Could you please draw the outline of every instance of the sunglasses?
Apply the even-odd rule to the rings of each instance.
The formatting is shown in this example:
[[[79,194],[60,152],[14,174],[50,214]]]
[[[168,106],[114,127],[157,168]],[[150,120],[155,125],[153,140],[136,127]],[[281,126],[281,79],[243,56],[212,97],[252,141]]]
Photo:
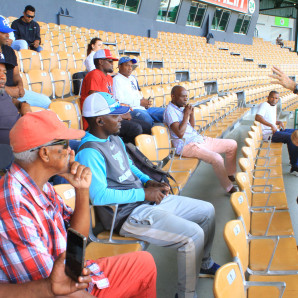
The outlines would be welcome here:
[[[54,146],[58,145],[62,145],[63,147],[63,149],[68,149],[69,145],[69,140],[59,140],[57,141],[56,141],[50,144],[43,146],[41,146],[31,149],[30,152],[38,150],[43,147]]]
[[[27,15],[25,16],[28,18],[32,18],[32,19],[36,16],[34,15],[35,16]]]

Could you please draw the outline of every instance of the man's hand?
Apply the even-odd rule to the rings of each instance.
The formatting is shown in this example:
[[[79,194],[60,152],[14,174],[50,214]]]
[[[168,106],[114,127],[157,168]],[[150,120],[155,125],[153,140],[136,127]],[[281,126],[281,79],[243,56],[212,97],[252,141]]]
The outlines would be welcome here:
[[[122,119],[125,120],[131,120],[132,118],[131,114],[130,113],[129,111],[128,113],[121,115]]]
[[[168,184],[163,182],[159,182],[152,180],[148,180],[146,183],[146,184],[145,188],[150,187],[155,187],[160,189],[163,193],[164,194],[167,196],[169,194],[170,190],[170,188]]]
[[[75,156],[75,154],[73,150],[71,150],[69,157],[69,167],[67,172],[58,174],[60,175],[60,176],[65,178],[74,188],[79,189],[89,189],[91,183],[92,175],[91,170],[87,167],[83,165],[82,165],[74,160]]]
[[[156,204],[160,204],[160,203],[166,195],[162,192],[161,188],[153,187],[146,187],[145,189],[144,187],[145,195],[145,200],[149,201],[150,202],[155,202]]]
[[[284,126],[283,122],[281,121],[277,121],[276,124],[277,125],[283,130],[285,129]]]
[[[271,127],[273,134],[277,131],[277,129],[275,125],[272,125]]]
[[[39,48],[37,47],[40,45],[40,41],[39,40],[35,40],[32,44],[35,48]]]
[[[273,65],[272,70],[275,74],[270,75],[268,76],[272,78],[277,80],[275,81],[270,82],[274,84],[279,84],[288,89],[294,91],[296,84],[293,80],[292,80],[283,72],[277,67]]]
[[[55,262],[51,273],[48,279],[51,289],[50,289],[54,296],[60,296],[69,295],[77,291],[82,290],[87,288],[92,280],[90,276],[89,276],[91,272],[88,268],[84,268],[82,272],[82,276],[80,276],[77,282],[73,280],[65,274],[65,266],[64,262],[66,253],[64,252],[57,258]]]
[[[184,111],[184,115],[187,117],[191,117],[189,116],[194,113],[194,107],[189,104],[188,103],[185,107]]]
[[[19,87],[15,86],[5,86],[5,90],[9,96],[16,98],[19,98],[20,90],[19,92]]]
[[[142,98],[140,101],[140,105],[146,108],[146,109],[150,108],[151,104],[152,106],[152,101],[148,99]]]

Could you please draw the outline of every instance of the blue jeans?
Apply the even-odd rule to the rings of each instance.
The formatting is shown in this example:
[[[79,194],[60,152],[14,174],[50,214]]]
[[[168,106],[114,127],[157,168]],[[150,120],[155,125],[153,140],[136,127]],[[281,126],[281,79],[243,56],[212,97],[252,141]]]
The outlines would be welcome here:
[[[293,166],[298,167],[298,147],[293,144],[291,140],[291,134],[296,130],[292,129],[286,129],[284,130],[275,132],[272,137],[272,142],[277,143],[282,143],[287,144],[290,161],[292,168]]]
[[[12,48],[13,49],[17,51],[20,51],[22,49],[28,49],[28,43],[24,40],[20,39],[22,40],[17,40],[13,41],[11,46]]]
[[[34,106],[43,108],[47,109],[51,102],[50,98],[43,94],[37,93],[33,91],[27,90],[25,90],[25,94],[22,98],[18,98],[18,100],[22,102],[26,101],[30,106]]]
[[[131,113],[132,118],[141,120],[147,122],[152,126],[153,126],[153,122],[163,123],[163,114],[165,110],[164,108],[156,107],[151,107],[146,110],[138,109],[134,109]]]

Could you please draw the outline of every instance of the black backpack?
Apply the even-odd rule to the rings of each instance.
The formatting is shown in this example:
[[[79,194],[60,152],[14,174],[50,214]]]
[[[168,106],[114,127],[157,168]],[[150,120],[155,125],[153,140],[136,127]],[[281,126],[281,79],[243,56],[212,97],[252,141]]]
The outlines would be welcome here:
[[[177,183],[175,179],[167,172],[161,169],[161,167],[167,164],[167,162],[172,158],[169,156],[165,158],[161,161],[160,165],[156,165],[151,162],[136,146],[131,143],[127,143],[129,144],[125,144],[127,153],[133,162],[136,167],[145,174],[149,176],[152,180],[154,180],[158,182],[164,182],[170,185],[170,184],[170,179],[175,182],[176,186],[178,184]],[[173,190],[172,190],[171,186],[170,186],[171,190],[172,195],[173,194]]]

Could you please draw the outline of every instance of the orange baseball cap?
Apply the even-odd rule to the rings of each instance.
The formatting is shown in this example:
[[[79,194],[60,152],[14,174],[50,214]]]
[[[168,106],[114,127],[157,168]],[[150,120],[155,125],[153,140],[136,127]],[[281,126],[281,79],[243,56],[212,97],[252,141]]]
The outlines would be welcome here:
[[[67,140],[74,139],[81,139],[85,135],[85,131],[81,130],[67,128],[63,122],[59,119],[57,114],[51,111],[47,110],[32,112],[27,113],[22,117],[18,120],[12,128],[9,135],[10,139],[10,144],[12,148],[13,152],[18,153],[26,151],[37,147],[52,141],[54,140],[67,139]]]

